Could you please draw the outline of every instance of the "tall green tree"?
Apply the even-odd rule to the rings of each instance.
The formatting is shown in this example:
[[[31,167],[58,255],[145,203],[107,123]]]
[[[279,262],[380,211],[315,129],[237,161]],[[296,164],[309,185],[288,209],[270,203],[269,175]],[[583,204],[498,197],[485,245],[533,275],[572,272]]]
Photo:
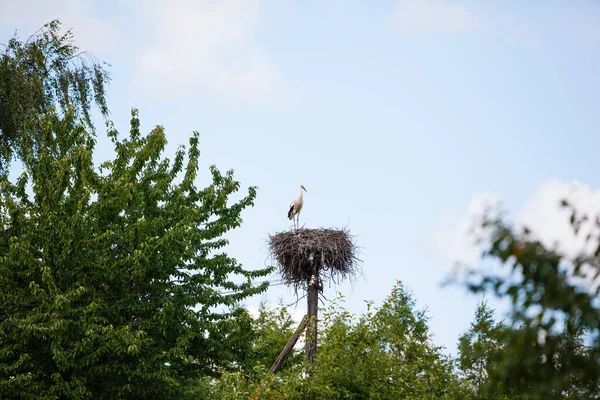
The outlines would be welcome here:
[[[496,371],[504,355],[506,343],[506,336],[509,331],[508,327],[502,322],[496,322],[494,318],[494,312],[485,301],[481,301],[476,310],[474,319],[468,331],[459,337],[458,346],[459,354],[458,358],[459,367],[477,399],[503,399],[511,395],[510,390],[504,386],[504,382],[498,378]]]
[[[16,35],[5,44],[0,46],[4,50],[0,54],[0,172],[6,173],[14,156],[23,158],[30,151],[39,151],[38,144],[42,133],[39,116],[50,111],[53,107],[63,114],[71,107],[76,115],[81,118],[88,130],[93,130],[91,113],[92,109],[91,105],[95,103],[101,116],[107,117],[109,112],[105,97],[105,85],[110,81],[105,65],[88,52],[80,51],[74,43],[71,31],[61,32],[61,22],[54,19],[24,41],[20,40]]]
[[[220,250],[228,243],[223,234],[241,225],[241,212],[255,202],[256,190],[253,186],[236,202],[229,197],[241,189],[231,170],[223,174],[211,166],[212,181],[204,188],[196,186],[200,152],[197,132],[189,139],[189,149],[179,148],[172,162],[162,156],[166,143],[165,131],[159,125],[147,135],[141,135],[137,111],[133,109],[129,136],[122,139],[112,127],[107,133],[114,145],[116,157],[97,168],[92,162],[95,138],[80,122],[73,106],[62,115],[50,113],[39,115],[39,153],[28,155],[23,173],[13,182],[5,176],[0,179],[0,397],[6,399],[106,399],[183,398],[192,380],[236,366],[231,344],[240,338],[239,325],[246,320],[235,304],[266,289],[266,284],[254,288],[249,281],[270,273],[270,268],[250,272]]]

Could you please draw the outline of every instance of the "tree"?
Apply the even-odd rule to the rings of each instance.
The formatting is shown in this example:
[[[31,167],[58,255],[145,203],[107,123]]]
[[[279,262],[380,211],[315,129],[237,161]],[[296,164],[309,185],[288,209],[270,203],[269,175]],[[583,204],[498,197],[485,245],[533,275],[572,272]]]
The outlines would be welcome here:
[[[102,63],[87,52],[81,52],[73,43],[73,37],[71,31],[61,34],[61,23],[55,19],[22,43],[16,36],[9,40],[0,56],[0,172],[6,173],[13,156],[23,157],[32,150],[37,152],[41,131],[39,116],[45,114],[53,107],[64,114],[71,106],[76,116],[81,117],[88,130],[94,130],[91,118],[91,104],[95,102],[102,117],[108,117],[108,110],[105,97],[105,85],[109,80],[109,76]]]
[[[425,311],[415,309],[415,301],[399,281],[381,307],[376,309],[368,302],[368,312],[357,318],[338,304],[344,298],[340,295],[323,313],[319,338],[319,349],[313,375],[305,376],[304,365],[294,365],[274,376],[263,373],[262,380],[243,379],[235,374],[226,375],[218,384],[212,399],[265,399],[269,398],[304,399],[445,399],[464,398],[468,393],[458,376],[454,373],[452,360],[431,343]]]
[[[229,197],[240,189],[240,183],[234,180],[232,171],[222,174],[211,166],[212,182],[203,189],[196,186],[199,163],[198,133],[190,137],[187,158],[183,147],[179,148],[173,161],[162,157],[166,141],[164,129],[158,126],[145,136],[140,133],[137,111],[132,110],[130,137],[121,140],[112,126],[107,133],[115,148],[116,157],[97,168],[92,163],[95,138],[79,121],[74,107],[68,107],[64,115],[50,112],[38,116],[40,129],[38,155],[28,154],[24,164],[24,171],[14,183],[5,176],[0,179],[0,397],[7,399],[51,399],[182,398],[190,383],[202,376],[218,374],[221,368],[231,368],[235,364],[230,346],[233,339],[239,340],[239,324],[246,321],[235,304],[266,289],[266,283],[255,288],[250,281],[270,273],[270,268],[248,272],[236,260],[219,251],[228,243],[222,236],[242,223],[241,212],[254,203],[256,188],[250,187],[247,194],[235,203]],[[243,283],[234,283],[235,276],[244,279]]]
[[[494,311],[490,309],[485,301],[481,301],[476,309],[475,318],[467,332],[459,337],[458,345],[459,355],[458,359],[460,368],[470,386],[473,390],[476,398],[487,399],[500,399],[511,395],[510,391],[504,387],[502,380],[498,380],[495,371],[503,356],[508,329],[503,323],[494,321]]]
[[[586,240],[595,240],[598,244],[592,252],[572,259],[554,250],[549,249],[533,237],[528,228],[518,231],[500,216],[487,213],[480,225],[491,234],[485,256],[496,259],[510,274],[492,274],[485,271],[471,271],[465,285],[473,292],[491,292],[511,302],[509,332],[506,336],[502,361],[495,370],[505,385],[523,397],[532,396],[564,397],[568,395],[600,398],[600,371],[597,364],[600,359],[600,311],[595,300],[599,291],[591,292],[576,278],[582,278],[589,283],[598,277],[597,269],[600,264],[600,242],[598,237],[590,234]],[[581,233],[586,224],[600,225],[600,221],[580,215],[572,208],[571,221],[575,234]],[[584,334],[589,337],[590,346],[583,346],[581,339]],[[591,278],[584,273],[586,269],[596,272]],[[565,200],[562,206],[571,207]]]
[[[466,393],[462,384],[454,372],[452,360],[441,352],[441,348],[434,345],[431,341],[425,310],[416,310],[416,302],[411,293],[398,281],[387,298],[379,308],[372,309],[372,304],[368,302],[368,312],[355,322],[346,311],[340,310],[336,314],[325,313],[325,318],[330,320],[324,334],[324,342],[321,346],[318,358],[318,372],[315,376],[313,398],[369,398],[392,399],[409,398],[413,399],[460,398]]]

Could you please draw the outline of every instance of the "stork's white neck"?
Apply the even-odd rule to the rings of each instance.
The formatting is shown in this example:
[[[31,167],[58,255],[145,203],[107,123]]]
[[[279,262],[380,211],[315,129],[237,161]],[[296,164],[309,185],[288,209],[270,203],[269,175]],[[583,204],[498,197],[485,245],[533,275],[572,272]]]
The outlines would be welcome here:
[[[303,191],[302,187],[300,187],[299,194],[298,198],[299,196],[299,198],[303,198]]]

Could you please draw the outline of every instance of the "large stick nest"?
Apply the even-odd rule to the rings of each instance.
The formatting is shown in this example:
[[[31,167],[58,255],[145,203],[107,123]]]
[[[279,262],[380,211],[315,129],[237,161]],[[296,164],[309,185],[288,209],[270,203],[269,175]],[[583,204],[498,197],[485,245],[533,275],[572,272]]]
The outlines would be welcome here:
[[[276,260],[283,279],[287,285],[297,288],[306,284],[314,273],[321,279],[328,279],[336,283],[355,275],[357,271],[359,260],[356,255],[356,246],[351,235],[346,230],[324,229],[302,229],[281,232],[269,237],[269,245],[271,256]]]

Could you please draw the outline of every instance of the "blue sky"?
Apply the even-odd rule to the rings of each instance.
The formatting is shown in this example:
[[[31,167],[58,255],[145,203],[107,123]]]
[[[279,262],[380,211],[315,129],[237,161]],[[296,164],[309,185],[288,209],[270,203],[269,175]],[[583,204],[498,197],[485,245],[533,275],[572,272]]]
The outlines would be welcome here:
[[[291,227],[285,213],[301,182],[308,189],[300,222],[308,227],[349,227],[362,248],[363,274],[356,282],[326,289],[328,299],[343,291],[350,311],[364,311],[364,299],[380,304],[397,279],[411,287],[420,306],[428,306],[435,342],[454,354],[458,335],[469,327],[477,300],[460,288],[439,287],[457,259],[475,262],[474,251],[464,236],[465,221],[487,199],[504,202],[518,221],[535,226],[546,240],[568,237],[564,217],[555,207],[557,199],[577,181],[581,203],[590,210],[600,203],[597,163],[600,89],[600,2],[590,1],[468,1],[432,0],[358,1],[232,0],[215,2],[183,0],[164,2],[144,0],[98,2],[67,0],[53,2],[0,0],[0,43],[5,41],[16,28],[23,38],[53,18],[60,18],[66,27],[72,27],[79,46],[111,64],[112,82],[108,90],[109,107],[118,130],[127,132],[130,108],[137,107],[146,132],[158,123],[166,127],[170,155],[179,144],[185,144],[194,129],[200,132],[203,168],[215,163],[221,170],[233,168],[242,184],[259,186],[256,206],[245,213],[243,227],[231,234],[230,254],[250,269],[265,266],[267,235]],[[295,301],[292,290],[280,286],[269,289],[268,300]],[[109,143],[99,143],[98,160],[112,156]],[[259,296],[246,303],[253,307],[261,300]]]

